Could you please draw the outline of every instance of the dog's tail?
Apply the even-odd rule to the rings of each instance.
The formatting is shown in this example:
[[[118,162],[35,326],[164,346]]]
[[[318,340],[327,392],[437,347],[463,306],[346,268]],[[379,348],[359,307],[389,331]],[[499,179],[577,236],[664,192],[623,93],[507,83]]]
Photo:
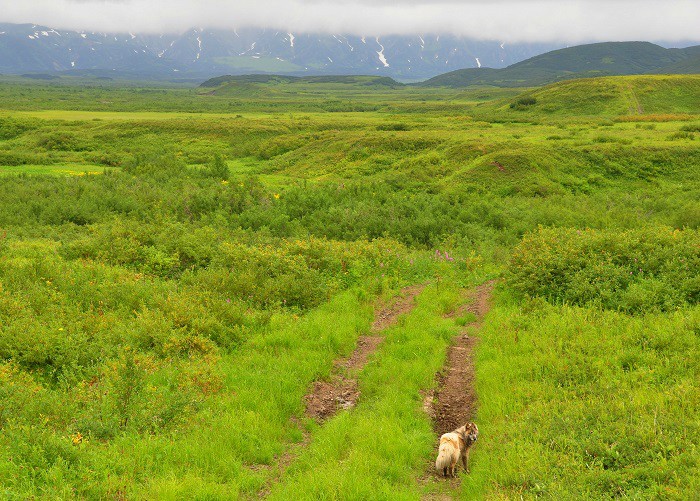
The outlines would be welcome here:
[[[445,468],[450,468],[452,463],[452,459],[456,453],[454,445],[449,441],[445,441],[439,445],[439,453],[435,465],[437,472],[443,472]]]

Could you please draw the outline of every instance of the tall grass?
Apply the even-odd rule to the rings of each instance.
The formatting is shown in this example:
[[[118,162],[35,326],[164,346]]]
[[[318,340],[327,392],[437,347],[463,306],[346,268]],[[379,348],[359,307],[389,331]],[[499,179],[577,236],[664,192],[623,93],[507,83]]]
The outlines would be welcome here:
[[[698,489],[699,393],[697,387],[700,367],[696,362],[700,346],[698,335],[700,311],[697,307],[683,309],[670,314],[649,313],[635,318],[615,312],[568,306],[552,306],[538,298],[519,304],[503,289],[483,331],[477,355],[478,422],[482,434],[471,475],[464,479],[461,494],[464,500],[482,496],[491,499],[511,498],[602,499],[617,497],[636,499],[693,499]]]

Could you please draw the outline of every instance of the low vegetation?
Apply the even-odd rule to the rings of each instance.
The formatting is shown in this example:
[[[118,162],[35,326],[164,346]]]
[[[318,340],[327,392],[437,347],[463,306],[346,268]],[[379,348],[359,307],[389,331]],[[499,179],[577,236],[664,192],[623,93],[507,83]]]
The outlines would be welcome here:
[[[422,495],[450,495],[468,499],[594,498],[689,499],[697,493],[700,463],[698,418],[700,265],[700,153],[695,142],[700,116],[691,104],[699,85],[696,76],[581,79],[537,89],[427,89],[345,78],[340,81],[219,80],[207,88],[75,87],[37,82],[31,86],[0,84],[0,405],[0,490],[6,498],[154,498],[161,499],[258,497],[416,498]],[[493,310],[484,318],[476,353],[477,421],[481,434],[460,485],[439,481],[428,474],[437,441],[422,402],[435,383],[450,341],[468,321],[447,316],[462,304],[470,287],[499,278]],[[329,377],[335,360],[352,352],[358,336],[369,333],[375,305],[408,284],[428,284],[412,311],[386,332],[386,339],[357,376],[362,393],[357,407],[320,424],[304,416],[303,398],[313,382]],[[290,448],[297,452],[278,478],[277,460]]]

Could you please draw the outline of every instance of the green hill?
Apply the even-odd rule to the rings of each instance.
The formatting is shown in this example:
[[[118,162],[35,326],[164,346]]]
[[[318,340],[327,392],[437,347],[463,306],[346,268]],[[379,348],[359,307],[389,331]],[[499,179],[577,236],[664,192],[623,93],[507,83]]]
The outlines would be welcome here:
[[[422,86],[435,86],[458,87],[474,85],[490,85],[510,87],[543,85],[565,79],[622,75],[635,75],[661,73],[697,73],[700,65],[700,51],[698,46],[681,49],[667,49],[648,42],[607,42],[572,47],[549,52],[515,64],[503,69],[475,68],[459,70],[437,76],[420,84]]]
[[[612,116],[662,114],[697,113],[700,100],[700,75],[644,75],[566,80],[528,91],[513,99],[494,103],[494,107],[500,112],[535,114],[557,114],[569,116]]]
[[[665,74],[700,74],[700,51],[696,51],[697,54],[684,60],[658,70],[656,73]]]

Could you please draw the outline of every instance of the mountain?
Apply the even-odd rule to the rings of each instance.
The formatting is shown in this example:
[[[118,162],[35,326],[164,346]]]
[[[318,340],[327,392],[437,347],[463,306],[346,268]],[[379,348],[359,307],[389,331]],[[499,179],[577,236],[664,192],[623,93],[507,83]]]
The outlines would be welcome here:
[[[556,50],[516,63],[502,69],[480,68],[469,68],[446,73],[425,81],[421,85],[432,86],[462,87],[472,85],[491,85],[507,87],[537,86],[565,79],[601,76],[655,74],[698,73],[700,69],[700,45],[681,49],[669,49],[647,42],[608,42],[583,45]]]
[[[500,68],[558,47],[554,44],[506,44],[496,41],[482,41],[452,36],[423,35],[407,36],[365,37],[338,35],[288,33],[261,29],[221,30],[193,29],[177,35],[148,35],[128,33],[103,33],[60,30],[34,25],[0,24],[0,73],[14,74],[33,73],[63,73],[84,75],[168,78],[196,77],[202,79],[222,74],[279,73],[301,76],[306,75],[355,74],[378,75],[407,80],[419,80],[460,68],[485,66]]]

